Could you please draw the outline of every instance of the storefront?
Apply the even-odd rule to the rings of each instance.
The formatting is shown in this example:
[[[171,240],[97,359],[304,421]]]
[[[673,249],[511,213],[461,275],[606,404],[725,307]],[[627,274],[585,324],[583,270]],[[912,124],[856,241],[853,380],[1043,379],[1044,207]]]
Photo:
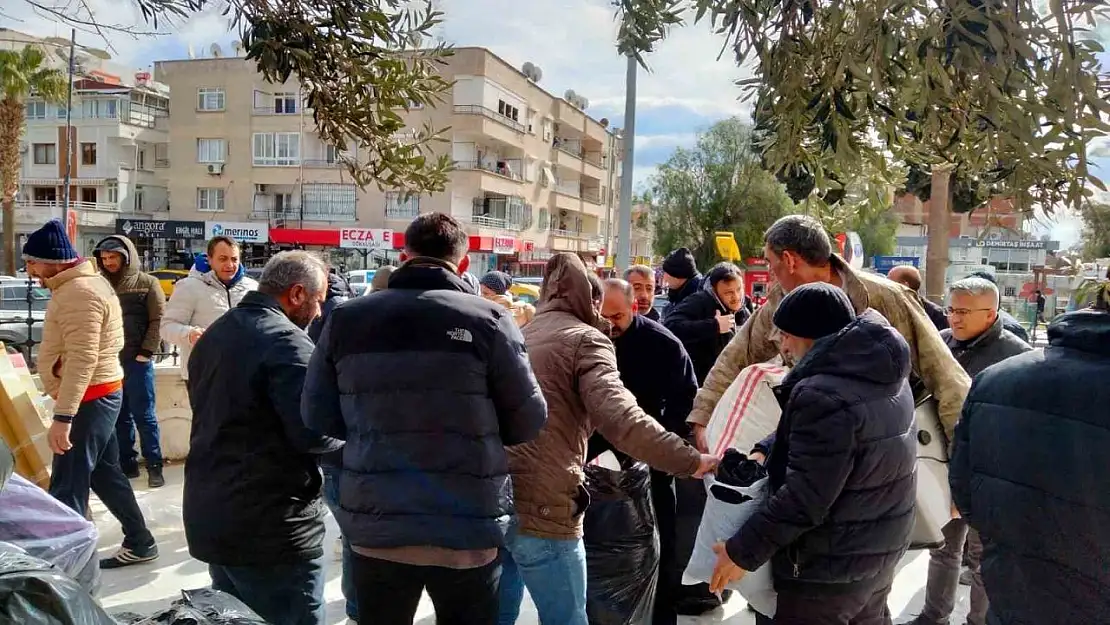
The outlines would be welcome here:
[[[205,250],[207,240],[205,222],[199,221],[117,219],[115,233],[127,236],[135,245],[143,261],[143,267],[148,270],[163,268],[178,261],[184,255],[192,255]]]
[[[218,236],[228,236],[241,244],[241,259],[244,265],[249,268],[262,267],[270,256],[269,251],[270,229],[268,224],[264,222],[227,222],[205,221],[205,240]]]
[[[768,261],[763,258],[753,257],[746,259],[743,271],[745,294],[758,304],[764,303],[770,289],[771,277]]]

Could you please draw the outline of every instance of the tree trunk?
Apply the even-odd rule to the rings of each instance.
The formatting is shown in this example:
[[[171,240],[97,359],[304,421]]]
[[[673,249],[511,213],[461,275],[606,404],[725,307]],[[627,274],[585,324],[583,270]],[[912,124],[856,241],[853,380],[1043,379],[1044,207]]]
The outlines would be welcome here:
[[[926,297],[936,303],[943,305],[945,298],[945,278],[948,265],[949,247],[949,232],[951,208],[950,186],[952,166],[933,167],[931,181],[931,194],[928,221],[928,231],[926,265],[925,269]]]
[[[19,151],[24,119],[23,103],[13,98],[5,98],[0,103],[0,196],[2,196],[3,258],[5,275],[15,275],[17,266],[16,261],[16,253],[15,196],[18,190],[18,183],[22,159]]]

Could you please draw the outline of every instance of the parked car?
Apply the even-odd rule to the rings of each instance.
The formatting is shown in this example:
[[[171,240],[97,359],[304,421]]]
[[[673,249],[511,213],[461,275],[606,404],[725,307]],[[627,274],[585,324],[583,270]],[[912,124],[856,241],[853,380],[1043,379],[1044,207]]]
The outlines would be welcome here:
[[[46,308],[51,296],[50,290],[38,285],[37,281],[32,281],[29,290],[27,279],[4,277],[0,279],[0,338],[9,353],[20,352],[30,364],[37,353],[37,345],[41,340]],[[28,348],[27,343],[29,335],[35,345]]]
[[[538,285],[523,283],[518,283],[514,278],[514,282],[508,291],[515,299],[531,305],[535,305],[539,298],[540,294],[540,289]]]
[[[176,282],[188,276],[189,271],[178,269],[158,269],[150,272],[150,275],[154,276],[159,282],[164,294],[167,299],[172,295]]]

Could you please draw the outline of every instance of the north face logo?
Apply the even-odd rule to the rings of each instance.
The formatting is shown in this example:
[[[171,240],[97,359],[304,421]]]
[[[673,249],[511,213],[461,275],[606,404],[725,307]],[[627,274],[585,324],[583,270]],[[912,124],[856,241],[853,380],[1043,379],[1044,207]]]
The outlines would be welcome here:
[[[471,333],[469,330],[461,328],[457,328],[452,330],[447,331],[447,335],[451,340],[469,343],[473,343],[473,338]]]

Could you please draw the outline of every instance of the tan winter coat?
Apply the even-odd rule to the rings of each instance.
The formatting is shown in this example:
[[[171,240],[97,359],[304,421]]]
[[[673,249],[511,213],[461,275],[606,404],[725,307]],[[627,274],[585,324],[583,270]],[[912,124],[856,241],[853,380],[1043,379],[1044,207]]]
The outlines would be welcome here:
[[[582,515],[589,500],[582,485],[588,439],[596,429],[619,450],[658,469],[681,476],[691,476],[698,468],[700,455],[678,436],[668,432],[638,406],[635,397],[622,385],[617,369],[614,349],[609,339],[591,324],[596,317],[592,307],[590,286],[583,263],[574,255],[561,253],[545,280],[535,318],[522,329],[529,357],[548,406],[548,420],[536,440],[508,448],[516,508],[523,533],[541,538],[570,539],[582,536]]]
[[[839,256],[833,255],[832,265],[844,278],[844,289],[859,314],[870,307],[883,315],[888,321],[909,343],[913,370],[938,400],[940,417],[949,441],[953,440],[954,429],[970,386],[970,379],[953,356],[939,333],[926,314],[916,294],[908,288],[876,275],[855,271]],[[780,353],[777,346],[771,339],[773,316],[784,294],[777,283],[770,291],[766,304],[759,308],[739,330],[721,353],[698,393],[687,421],[698,425],[707,425],[718,401],[741,370],[752,364],[769,361]]]
[[[53,293],[47,308],[43,329],[43,340],[38,351],[38,369],[45,392],[55,398],[55,415],[75,416],[89,386],[122,380],[123,373],[118,356],[124,344],[121,306],[112,286],[99,274],[91,261],[84,261],[43,282]]]

